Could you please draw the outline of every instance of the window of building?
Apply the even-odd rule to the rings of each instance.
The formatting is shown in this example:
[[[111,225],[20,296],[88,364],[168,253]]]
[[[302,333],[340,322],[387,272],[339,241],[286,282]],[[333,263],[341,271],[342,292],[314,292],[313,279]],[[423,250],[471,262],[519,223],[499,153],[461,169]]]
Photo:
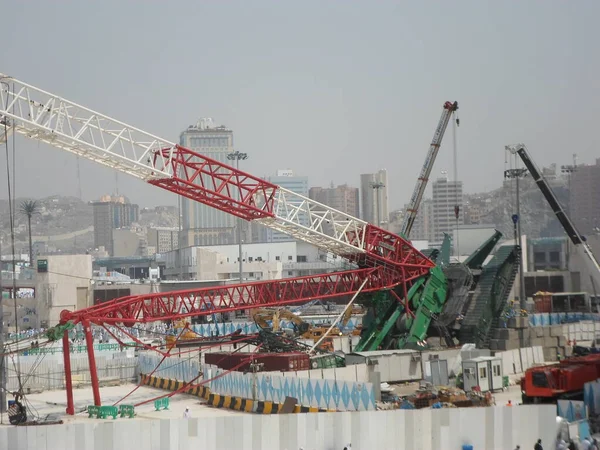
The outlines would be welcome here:
[[[480,370],[480,379],[484,379],[487,378],[487,368],[485,367],[481,367]]]
[[[307,256],[303,255],[297,255],[297,262],[299,263],[303,263],[307,262]]]
[[[253,272],[249,272],[249,277],[253,278],[254,277],[254,273]]]
[[[290,255],[289,257],[288,255],[288,261],[292,261],[293,259],[294,258]]]
[[[275,257],[276,261],[280,261],[280,256],[277,256]]]
[[[496,377],[501,376],[500,370],[500,366],[498,365],[493,365],[493,376]]]
[[[253,262],[253,257],[250,257],[248,258],[249,262]]]

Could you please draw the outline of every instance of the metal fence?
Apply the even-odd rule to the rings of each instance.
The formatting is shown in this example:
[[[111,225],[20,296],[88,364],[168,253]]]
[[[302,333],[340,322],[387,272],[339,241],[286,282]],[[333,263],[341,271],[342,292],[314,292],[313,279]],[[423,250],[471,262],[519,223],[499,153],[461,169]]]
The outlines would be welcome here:
[[[196,378],[200,372],[200,367],[199,356],[197,353],[185,354],[180,357],[171,357],[167,358],[158,366],[163,357],[160,355],[145,352],[140,354],[138,358],[139,368],[139,373],[144,374],[149,374],[156,370],[152,375],[163,378],[175,379],[181,381],[190,381]]]
[[[61,389],[65,388],[65,375],[62,355],[50,355],[30,355],[11,358],[6,358],[7,372],[7,389],[14,391],[19,389],[19,372],[24,391],[41,389],[46,390]],[[102,355],[96,355],[97,370],[100,381],[118,380],[122,382],[130,382],[137,376],[137,357],[128,356],[123,352],[107,353]],[[74,385],[90,383],[89,364],[87,354],[71,354],[71,372]]]

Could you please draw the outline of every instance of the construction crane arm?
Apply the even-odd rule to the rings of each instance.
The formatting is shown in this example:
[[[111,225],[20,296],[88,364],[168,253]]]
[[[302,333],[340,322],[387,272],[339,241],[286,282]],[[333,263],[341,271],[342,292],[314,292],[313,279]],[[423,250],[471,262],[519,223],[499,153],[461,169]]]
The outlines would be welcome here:
[[[239,310],[290,305],[313,300],[318,297],[324,299],[353,294],[359,290],[363,282],[367,282],[361,292],[373,292],[390,286],[394,287],[400,284],[395,274],[377,269],[359,269],[350,271],[322,274],[311,276],[196,289],[192,290],[156,293],[120,298],[75,311],[61,311],[61,324],[70,321],[75,323],[87,321],[99,324],[116,324],[121,323],[131,326],[136,323],[171,320],[215,314]]]
[[[428,152],[409,204],[404,216],[401,232],[404,237],[408,238],[415,222],[424,193],[444,135],[451,116],[454,112],[458,110],[458,102],[453,103],[448,101],[444,103],[441,117],[435,132]]]
[[[10,121],[15,132],[37,140],[130,175],[162,188],[249,221],[256,221],[270,228],[287,234],[364,266],[372,267],[386,265],[399,272],[426,274],[434,264],[411,246],[409,242],[397,235],[242,171],[102,114],[0,73],[0,120]]]
[[[583,259],[590,268],[592,277],[599,286],[600,284],[600,265],[591,250],[585,239],[579,232],[561,205],[549,184],[543,176],[542,172],[533,160],[524,144],[517,144],[504,147],[510,152],[519,156],[529,171],[532,177],[559,221],[567,235],[574,245],[582,254]]]

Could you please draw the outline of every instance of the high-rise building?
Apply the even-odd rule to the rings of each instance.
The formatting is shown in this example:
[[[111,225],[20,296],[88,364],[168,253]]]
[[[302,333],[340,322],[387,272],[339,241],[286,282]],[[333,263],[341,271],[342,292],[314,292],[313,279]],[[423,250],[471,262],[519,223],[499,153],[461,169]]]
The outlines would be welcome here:
[[[154,247],[156,253],[161,254],[178,249],[178,228],[161,227],[147,228],[147,240],[148,246]]]
[[[570,182],[571,186],[569,199],[570,207],[570,214],[578,231],[584,235],[594,234],[600,226],[600,157],[594,165],[577,165],[575,171],[569,175],[572,177]]]
[[[433,214],[433,201],[430,199],[423,199],[420,205],[410,233],[410,239],[415,240],[422,240],[433,241],[434,234],[433,225],[434,221]],[[409,207],[406,204],[405,210]]]
[[[451,234],[457,225],[463,225],[464,222],[462,210],[463,186],[462,181],[450,181],[447,176],[436,179],[432,184],[433,196],[432,194],[433,224],[433,232],[432,241],[438,243],[442,241],[445,233]],[[455,208],[456,204],[460,207],[459,212],[458,223],[455,213]]]
[[[344,184],[336,187],[331,186],[330,188],[312,187],[309,190],[309,198],[332,208],[346,213],[354,217],[359,217],[360,212],[359,207],[359,189]]]
[[[206,205],[183,197],[181,201],[182,219],[182,247],[197,245],[219,245],[235,243],[235,218],[231,215]],[[204,119],[198,121],[197,125],[190,125],[180,136],[180,145],[190,149],[210,158],[226,164],[232,164],[227,159],[227,155],[233,152],[233,131],[223,126],[214,126],[212,119]],[[210,179],[207,175],[203,175],[204,181],[208,184]]]
[[[123,196],[116,196],[104,195],[99,201],[91,202],[93,210],[94,236],[94,243],[95,249],[103,246],[110,256],[114,255],[113,240],[113,229],[126,228],[139,220],[139,206],[136,204],[131,204],[127,198]]]
[[[309,192],[308,183],[308,177],[304,176],[295,176],[292,169],[287,169],[283,170],[278,170],[276,176],[270,176],[267,181],[280,186],[302,196],[307,197]],[[292,241],[295,239],[287,234],[270,229],[266,229],[266,242],[279,242]],[[309,225],[309,217],[303,214],[299,214],[299,222],[304,225]]]
[[[370,223],[386,228],[389,218],[388,189],[388,179],[386,170],[382,169],[375,173],[367,174],[361,174],[361,218]]]

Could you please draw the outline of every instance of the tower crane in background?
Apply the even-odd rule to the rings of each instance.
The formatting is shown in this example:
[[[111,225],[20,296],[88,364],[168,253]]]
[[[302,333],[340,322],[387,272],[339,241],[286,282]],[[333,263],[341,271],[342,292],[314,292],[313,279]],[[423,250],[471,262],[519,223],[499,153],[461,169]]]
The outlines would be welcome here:
[[[448,101],[444,103],[442,114],[435,132],[428,152],[409,204],[403,219],[401,234],[408,239],[417,216],[420,205],[428,183],[430,174],[435,162],[442,140],[451,117],[458,109],[458,103]]]
[[[268,306],[279,306],[322,298],[338,297],[385,290],[401,305],[401,311],[417,323],[430,323],[426,312],[446,299],[438,291],[445,290],[445,282],[436,271],[435,264],[412,246],[405,238],[173,143],[0,73],[0,120],[10,120],[15,132],[133,176],[146,182],[249,221],[254,221],[347,259],[358,267],[354,270],[303,277],[126,297],[75,311],[61,311],[60,324],[66,328],[55,332],[62,334],[67,393],[67,413],[74,414],[68,329],[81,321],[84,326],[95,406],[101,403],[91,329],[91,324],[132,327],[135,323],[168,320]],[[426,328],[414,338],[423,338]],[[423,278],[437,280],[433,284]],[[435,301],[432,292],[438,292]]]
[[[506,150],[518,155],[521,159],[526,167],[554,213],[574,247],[578,249],[590,272],[591,279],[595,286],[600,286],[600,265],[593,253],[584,236],[581,235],[560,203],[549,184],[543,176],[542,172],[538,167],[531,157],[525,145],[523,143],[506,146]]]

